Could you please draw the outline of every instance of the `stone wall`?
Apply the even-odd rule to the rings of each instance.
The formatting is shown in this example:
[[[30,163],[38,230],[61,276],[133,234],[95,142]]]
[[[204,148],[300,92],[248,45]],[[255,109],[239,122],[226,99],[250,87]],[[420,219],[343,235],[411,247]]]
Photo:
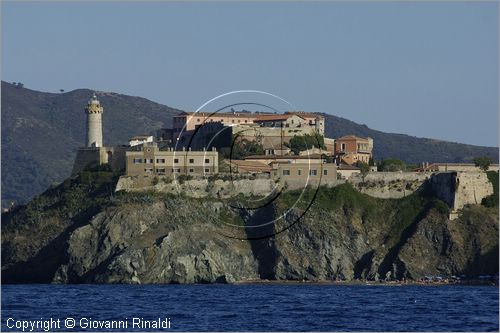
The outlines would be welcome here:
[[[427,180],[431,190],[435,196],[446,203],[450,208],[450,219],[455,219],[458,211],[468,204],[480,204],[483,198],[493,193],[493,186],[489,181],[485,172],[457,172],[435,173],[391,172],[374,172],[367,174],[363,182],[362,176],[356,174],[347,181],[361,192],[374,197],[385,199],[396,199],[405,197],[424,187]],[[232,180],[219,179],[212,181],[205,179],[196,179],[174,182],[167,177],[159,178],[153,182],[154,177],[130,177],[122,176],[117,184],[116,191],[145,191],[152,190],[167,193],[183,194],[189,197],[199,198],[206,197],[230,198],[239,194],[258,196],[267,196],[274,191],[299,189],[304,187],[304,181],[282,180],[275,180],[263,176],[256,179],[244,178]],[[322,185],[335,186],[345,182],[344,180],[322,180]],[[319,185],[312,177],[307,185],[314,188]]]
[[[148,177],[140,176],[133,177],[121,176],[115,190],[120,191],[122,190],[131,192],[150,191],[150,190],[164,193],[183,194],[189,197],[199,198],[208,197],[229,198],[241,194],[247,196],[265,196],[270,195],[273,191],[288,190],[294,190],[304,188],[304,180],[299,180],[295,181],[288,179],[274,180],[268,177],[261,177],[256,179],[244,178],[231,180],[215,179],[217,180],[197,179],[183,180],[179,179],[175,181],[168,177],[156,177],[157,181],[154,181],[155,177],[146,176]],[[335,186],[343,181],[327,179],[322,179],[320,184],[330,186]],[[315,179],[311,177],[306,185],[315,188],[319,186],[319,179]]]
[[[489,181],[485,172],[479,171],[472,172],[450,172],[428,173],[400,172],[376,172],[367,174],[363,182],[362,174],[355,174],[348,181],[360,191],[374,197],[387,199],[391,198],[395,199],[404,197],[423,187],[424,183],[428,180],[432,191],[435,196],[446,203],[451,208],[450,219],[457,218],[457,211],[461,209],[468,204],[480,204],[483,198],[493,193],[493,186]]]
[[[153,190],[158,192],[180,194],[196,198],[211,197],[228,198],[240,194],[247,196],[264,196],[269,195],[278,184],[268,178],[227,180],[219,179],[211,181],[207,179],[201,179],[181,180],[181,178],[174,181],[170,178],[164,177],[157,177],[158,181],[154,186],[153,177],[131,177],[121,176],[116,187],[116,191],[124,190],[134,192]]]
[[[373,172],[367,174],[364,180],[360,173],[353,174],[348,181],[350,183],[361,192],[374,197],[386,199],[393,198],[391,199],[401,198],[411,194],[421,187],[426,180],[430,178],[430,174],[411,172]]]
[[[480,204],[483,198],[493,194],[493,186],[489,181],[485,172],[478,171],[474,172],[455,172],[439,173],[434,175],[431,180],[431,186],[433,191],[436,196],[448,204],[451,209],[450,219],[453,219],[457,217],[458,210],[463,208],[466,204]]]

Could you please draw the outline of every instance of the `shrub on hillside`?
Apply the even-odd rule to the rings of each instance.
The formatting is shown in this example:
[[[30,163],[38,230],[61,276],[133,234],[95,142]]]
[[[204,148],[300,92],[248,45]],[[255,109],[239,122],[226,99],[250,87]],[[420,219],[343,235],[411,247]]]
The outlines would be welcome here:
[[[405,171],[406,169],[406,164],[402,160],[393,158],[391,159],[386,159],[381,161],[379,167],[379,171]]]
[[[324,136],[317,134],[312,135],[307,134],[300,136],[295,136],[291,138],[289,142],[284,145],[288,147],[297,155],[300,151],[304,151],[315,147],[325,149],[324,140]]]

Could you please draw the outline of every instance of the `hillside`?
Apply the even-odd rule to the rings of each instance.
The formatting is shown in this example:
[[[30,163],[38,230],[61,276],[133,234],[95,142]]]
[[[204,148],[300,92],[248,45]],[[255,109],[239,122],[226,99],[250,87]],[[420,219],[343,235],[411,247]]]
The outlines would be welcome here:
[[[321,114],[325,116],[326,137],[339,137],[345,135],[352,134],[364,137],[370,137],[374,139],[374,155],[376,159],[397,158],[404,160],[408,163],[417,164],[423,162],[431,162],[472,163],[473,158],[479,156],[490,156],[494,162],[498,162],[499,152],[497,147],[487,147],[464,144],[426,138],[420,138],[403,134],[387,133],[375,130],[370,128],[365,125],[361,125],[347,119],[327,114]]]
[[[69,176],[77,148],[83,146],[85,138],[85,120],[84,107],[94,91],[86,89],[80,89],[60,94],[40,92],[24,88],[17,88],[11,84],[2,81],[1,101],[2,141],[2,206],[6,206],[10,201],[25,202],[33,196],[42,192],[55,182],[60,182]],[[170,125],[172,116],[181,111],[142,98],[111,93],[96,92],[104,107],[103,121],[104,143],[110,145],[127,143],[131,135],[153,133],[156,129]]]
[[[240,208],[256,199],[239,197],[223,202],[214,197],[199,199],[160,193],[112,193],[117,177],[109,172],[84,172],[76,179],[69,179],[30,202],[2,215],[2,283],[199,283],[232,282],[263,279],[308,281],[409,279],[416,280],[428,275],[449,277],[455,275],[474,279],[481,275],[498,275],[498,207],[468,206],[463,209],[459,218],[451,222],[447,218],[447,205],[425,190],[397,200],[372,198],[357,191],[348,183],[332,188],[321,187],[316,195],[313,190],[286,192],[270,204],[249,211]],[[286,217],[280,218],[285,211]]]
[[[76,148],[83,145],[85,137],[85,120],[84,107],[94,91],[86,89],[81,89],[59,94],[34,91],[26,88],[17,88],[11,84],[2,81],[1,103],[2,111],[2,208],[12,201],[23,203],[48,188],[52,183],[61,181],[68,177],[71,170]],[[372,137],[375,141],[375,155],[377,159],[391,157],[399,158],[412,163],[418,163],[422,161],[459,162],[470,162],[474,156],[488,155],[498,162],[498,148],[482,147],[380,132],[333,115],[324,114],[328,137],[337,137],[347,134],[353,134]],[[104,108],[103,121],[105,145],[125,144],[131,135],[152,133],[159,128],[171,125],[172,116],[182,111],[147,100],[143,98],[112,93],[97,92]]]

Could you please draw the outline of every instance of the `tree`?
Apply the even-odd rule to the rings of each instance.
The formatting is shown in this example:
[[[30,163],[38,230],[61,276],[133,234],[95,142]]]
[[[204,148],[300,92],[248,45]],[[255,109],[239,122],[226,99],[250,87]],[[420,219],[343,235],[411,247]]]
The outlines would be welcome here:
[[[406,170],[406,164],[402,161],[398,159],[386,159],[380,162],[380,171],[402,171]]]
[[[232,148],[232,152],[228,152],[226,158],[237,159],[242,159],[247,156],[254,155],[260,155],[264,154],[264,150],[262,145],[254,141],[250,141],[246,139],[242,139],[235,142]]]
[[[313,146],[318,148],[325,149],[324,141],[324,137],[318,134],[312,134],[314,135],[306,134],[305,135],[292,137],[289,142],[285,145],[291,149],[295,154],[299,154],[300,151],[304,151],[312,148]]]
[[[364,183],[365,180],[366,175],[370,172],[370,166],[366,163],[359,161],[356,164],[356,165],[360,170],[362,177]]]
[[[492,161],[490,157],[488,156],[483,156],[481,157],[477,157],[473,160],[476,167],[479,167],[481,170],[486,171],[487,171]]]

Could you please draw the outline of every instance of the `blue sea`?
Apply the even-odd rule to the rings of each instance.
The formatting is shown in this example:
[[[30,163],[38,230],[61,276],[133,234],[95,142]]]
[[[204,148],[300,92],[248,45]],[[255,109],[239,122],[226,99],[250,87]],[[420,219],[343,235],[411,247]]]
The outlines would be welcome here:
[[[373,331],[499,331],[499,290],[497,286],[412,286],[364,285],[261,284],[255,285],[2,285],[2,331],[21,331],[23,325],[40,325],[35,331],[44,331],[44,327],[52,331]],[[128,326],[119,328],[100,328],[113,321]],[[153,322],[168,328],[140,328],[139,325],[154,325]]]

